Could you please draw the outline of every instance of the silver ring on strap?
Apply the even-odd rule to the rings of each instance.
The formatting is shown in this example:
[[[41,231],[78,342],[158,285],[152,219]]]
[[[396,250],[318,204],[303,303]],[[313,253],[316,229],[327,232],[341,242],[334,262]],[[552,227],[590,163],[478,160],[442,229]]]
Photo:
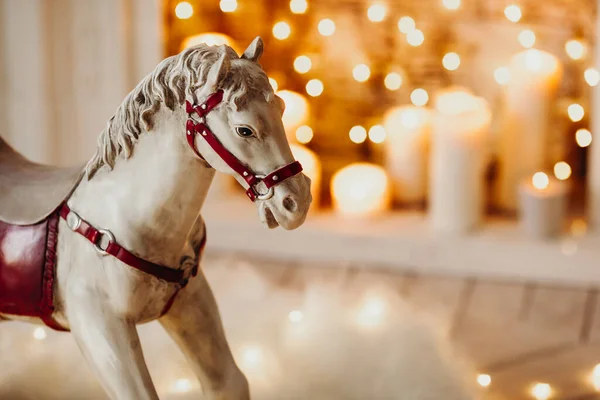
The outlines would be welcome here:
[[[103,229],[99,229],[98,231],[101,235],[98,239],[94,245],[94,247],[98,253],[104,256],[108,255],[109,254],[105,251],[107,250],[109,244],[116,241],[114,235],[109,230]],[[109,241],[109,242],[105,248],[100,247],[100,244],[104,236],[108,237]]]
[[[274,186],[272,186],[268,188],[266,193],[262,194],[254,188],[262,182],[263,182],[264,178],[266,178],[266,175],[256,175],[255,174],[256,178],[260,179],[259,183],[253,186],[252,189],[256,195],[257,199],[262,200],[267,200],[273,197],[274,193]]]

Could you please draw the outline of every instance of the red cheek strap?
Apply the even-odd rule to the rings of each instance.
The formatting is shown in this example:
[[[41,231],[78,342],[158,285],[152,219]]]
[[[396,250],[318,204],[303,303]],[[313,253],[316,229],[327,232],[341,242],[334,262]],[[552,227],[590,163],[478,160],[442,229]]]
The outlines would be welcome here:
[[[187,142],[197,156],[203,158],[195,146],[195,139],[196,135],[202,137],[219,157],[247,183],[249,187],[246,192],[251,201],[256,201],[258,199],[265,200],[273,196],[273,187],[282,182],[298,174],[302,171],[302,166],[297,160],[280,168],[264,176],[255,173],[234,156],[231,152],[226,149],[210,129],[206,123],[205,117],[212,110],[223,100],[223,91],[218,91],[210,96],[205,102],[199,105],[193,105],[186,100],[186,110],[188,114],[188,118],[186,124],[186,134]],[[262,194],[257,188],[261,183],[267,191]],[[191,115],[195,114],[200,118],[200,122],[196,121]]]

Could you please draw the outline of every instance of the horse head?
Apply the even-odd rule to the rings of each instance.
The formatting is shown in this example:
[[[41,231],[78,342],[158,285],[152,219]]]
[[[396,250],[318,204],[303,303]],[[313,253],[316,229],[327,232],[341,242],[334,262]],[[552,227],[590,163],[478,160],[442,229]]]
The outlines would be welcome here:
[[[150,136],[158,138],[160,133],[167,132],[170,138],[168,142],[163,141],[161,152],[174,150],[173,146],[181,147],[189,161],[194,157],[207,167],[232,176],[247,190],[248,197],[256,204],[261,221],[270,228],[281,226],[285,229],[295,229],[304,222],[312,199],[310,192],[310,179],[302,173],[300,164],[294,161],[285,133],[282,118],[284,103],[274,92],[264,71],[258,62],[263,52],[263,41],[257,36],[241,57],[229,46],[210,46],[202,44],[186,49],[177,55],[166,59],[129,94],[98,139],[99,146],[96,154],[87,166],[87,176],[89,180],[103,167],[113,169],[119,156],[130,158],[138,141],[149,140]],[[155,153],[145,155],[151,161]]]
[[[248,188],[248,196],[256,203],[261,221],[270,228],[281,226],[285,229],[294,229],[301,225],[305,219],[312,199],[310,191],[310,179],[300,172],[301,168],[294,160],[287,139],[281,117],[285,106],[283,100],[274,93],[267,76],[258,62],[263,52],[263,41],[257,36],[239,59],[229,47],[223,46],[219,49],[218,58],[207,71],[205,84],[188,101],[188,111],[193,110],[192,102],[198,103],[195,99],[204,99],[199,103],[205,107],[213,94],[222,92],[223,99],[209,112],[205,114],[199,109],[203,124],[218,140],[216,147],[202,138],[204,131],[195,137],[194,145],[200,155],[217,171],[233,175],[241,185]],[[221,151],[231,154],[234,160],[230,161]]]

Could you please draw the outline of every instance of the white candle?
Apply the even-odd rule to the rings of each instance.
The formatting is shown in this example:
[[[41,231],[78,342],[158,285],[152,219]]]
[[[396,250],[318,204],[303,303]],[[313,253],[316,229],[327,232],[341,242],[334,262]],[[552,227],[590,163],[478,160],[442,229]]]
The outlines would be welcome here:
[[[348,166],[335,173],[332,179],[331,186],[331,193],[335,211],[341,214],[349,216],[366,216],[379,214],[388,208],[391,198],[388,178],[383,168],[372,164],[364,163],[356,163]]]
[[[385,115],[384,124],[387,136],[385,144],[385,165],[391,180],[394,199],[401,203],[417,203],[425,200],[427,192],[428,149],[431,126],[430,121],[430,111],[424,107],[404,106],[392,110]]]
[[[321,179],[322,175],[322,167],[317,155],[306,147],[295,144],[290,145],[294,158],[302,164],[303,169],[303,173],[307,175],[311,180],[311,188],[312,200],[311,209],[315,209],[318,208],[320,201]]]
[[[484,99],[473,95],[465,89],[450,89],[437,96],[435,108],[437,112],[434,117],[430,166],[430,195],[429,199],[430,215],[433,228],[438,231],[457,233],[464,233],[476,227],[480,222],[483,211],[484,174],[488,153],[488,145],[491,116],[491,112],[487,103]]]
[[[520,186],[520,221],[522,228],[526,234],[534,238],[543,239],[557,236],[561,233],[565,217],[566,208],[567,184],[547,175],[542,172],[538,172],[528,179],[524,180]]]
[[[551,54],[535,49],[530,49],[514,55],[510,64],[510,81],[505,90],[504,99],[504,113],[502,117],[503,124],[499,139],[499,173],[495,198],[495,205],[504,210],[515,210],[517,205],[517,195],[519,184],[524,178],[545,167],[548,150],[550,125],[558,87],[562,74],[562,70],[559,60]]]

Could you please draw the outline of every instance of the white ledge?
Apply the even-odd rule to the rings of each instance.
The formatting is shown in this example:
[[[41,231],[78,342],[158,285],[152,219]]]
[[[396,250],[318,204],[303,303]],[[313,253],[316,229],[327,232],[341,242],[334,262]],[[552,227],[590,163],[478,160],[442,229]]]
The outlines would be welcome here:
[[[234,251],[262,257],[301,262],[316,262],[335,267],[349,263],[366,267],[383,267],[420,273],[501,280],[535,282],[579,286],[600,285],[600,235],[593,233],[580,238],[565,238],[549,241],[535,241],[524,236],[515,221],[488,220],[480,230],[468,236],[441,236],[431,231],[425,214],[413,212],[394,212],[375,219],[352,220],[327,212],[311,214],[302,227],[293,231],[269,230],[261,225],[254,205],[244,199],[213,201],[202,210],[208,227],[208,251]]]

